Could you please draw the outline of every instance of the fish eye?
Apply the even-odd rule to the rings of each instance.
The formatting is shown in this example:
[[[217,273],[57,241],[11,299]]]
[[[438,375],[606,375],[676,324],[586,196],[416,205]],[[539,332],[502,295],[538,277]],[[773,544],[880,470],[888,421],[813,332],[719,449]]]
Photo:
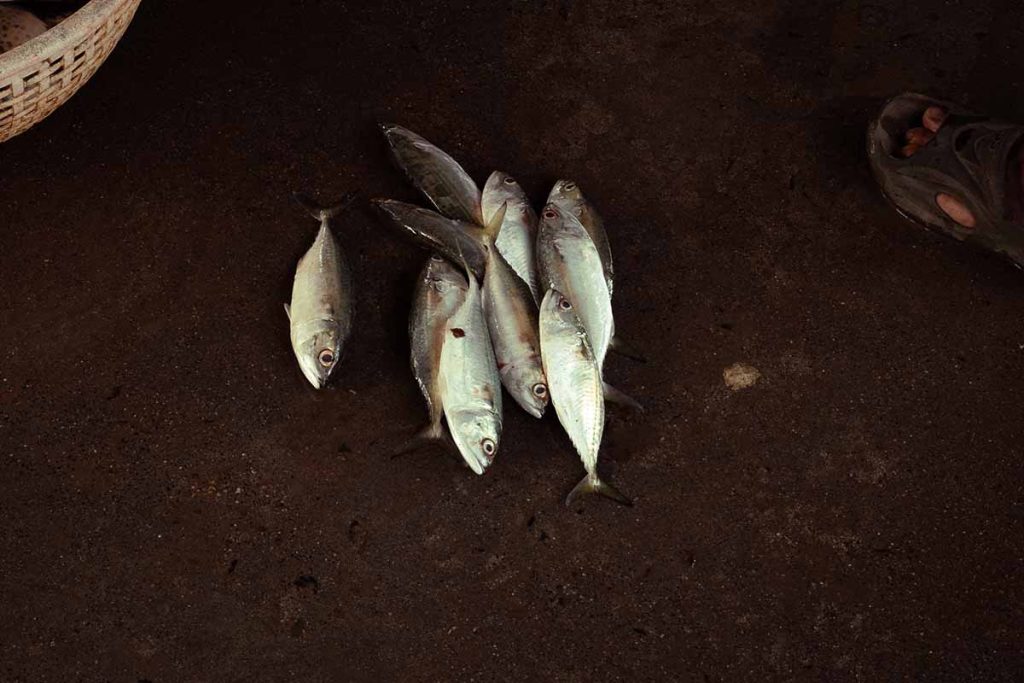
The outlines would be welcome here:
[[[552,209],[549,208],[544,211],[543,216],[548,219],[553,219],[557,217],[557,213]]]
[[[572,309],[572,305],[570,301],[564,297],[560,299],[559,305],[562,310],[568,310]]]
[[[490,439],[485,438],[481,441],[481,445],[483,450],[486,455],[490,456],[494,454],[496,447],[494,442]]]
[[[318,354],[318,359],[321,365],[325,367],[330,367],[334,363],[335,359],[333,352],[329,349],[324,349]]]
[[[574,190],[577,187],[575,182],[571,181],[564,183],[564,189],[570,191]]]
[[[535,396],[539,398],[545,398],[547,395],[547,388],[545,384],[541,383],[537,383],[532,387],[532,391]]]
[[[509,185],[513,185],[516,184],[516,180],[513,177],[509,176],[504,179],[504,183]]]

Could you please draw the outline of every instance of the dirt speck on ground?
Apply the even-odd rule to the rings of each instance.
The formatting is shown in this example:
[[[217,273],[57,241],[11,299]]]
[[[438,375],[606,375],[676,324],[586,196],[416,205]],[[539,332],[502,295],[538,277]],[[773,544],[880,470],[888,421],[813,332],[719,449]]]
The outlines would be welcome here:
[[[736,391],[752,387],[760,380],[761,374],[759,370],[751,365],[743,363],[736,363],[729,366],[723,370],[723,379],[727,387],[732,390]]]

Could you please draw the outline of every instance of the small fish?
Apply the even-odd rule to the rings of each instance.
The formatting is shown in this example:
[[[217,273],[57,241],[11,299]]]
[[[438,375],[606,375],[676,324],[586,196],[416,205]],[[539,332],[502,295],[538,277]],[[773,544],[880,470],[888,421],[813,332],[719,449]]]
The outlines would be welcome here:
[[[558,290],[572,303],[587,332],[599,369],[603,364],[614,329],[611,299],[598,250],[586,230],[574,214],[553,204],[548,204],[541,213],[537,244],[537,258],[542,288]]]
[[[503,204],[507,206],[503,225],[496,243],[497,249],[514,271],[528,286],[535,303],[539,305],[540,297],[534,251],[537,229],[537,216],[523,190],[515,179],[506,173],[495,170],[487,180],[482,195],[482,209],[485,226],[491,222],[495,214]]]
[[[381,124],[381,128],[390,146],[394,159],[410,180],[434,205],[444,216],[483,225],[480,190],[465,170],[449,155],[425,139],[409,130],[393,124]]]
[[[536,418],[541,418],[548,403],[548,389],[541,360],[537,308],[529,288],[511,267],[495,244],[499,242],[508,221],[503,221],[507,208],[503,203],[492,216],[488,231],[487,261],[483,283],[483,307],[502,383],[509,393],[524,410]]]
[[[563,211],[576,216],[591,238],[600,257],[610,297],[614,290],[614,272],[609,241],[604,226],[603,220],[590,202],[585,198],[576,182],[571,180],[558,180],[548,196],[548,202]],[[613,325],[612,336],[609,342],[609,349],[639,362],[647,362],[642,352],[616,332]]]
[[[452,261],[457,263],[464,257],[472,272],[479,277],[483,276],[486,263],[486,252],[484,246],[485,232],[479,225],[445,217],[434,211],[403,202],[385,199],[375,199],[370,201],[397,226],[416,241],[429,248],[442,254]]]
[[[602,439],[605,420],[605,403],[601,369],[584,327],[569,299],[554,289],[549,289],[542,302],[540,312],[540,330],[542,358],[549,384],[551,399],[560,422],[570,438],[585,467],[586,475],[573,489],[565,500],[568,506],[581,493],[597,493],[627,505],[631,504],[629,499],[599,477],[597,473],[598,455]]]
[[[295,198],[314,218],[320,221],[320,228],[312,246],[298,262],[292,289],[291,305],[285,304],[285,309],[290,321],[290,334],[292,347],[303,374],[317,390],[324,386],[339,363],[352,326],[353,306],[353,289],[351,273],[343,253],[330,230],[329,221],[350,204],[356,194],[350,193],[337,204],[328,208],[321,207],[305,196],[296,193]]]
[[[482,474],[495,458],[499,445],[502,428],[502,400],[500,380],[487,325],[483,313],[480,287],[464,262],[469,287],[465,299],[446,324],[439,366],[439,381],[441,401],[448,428],[462,457],[477,474]]]
[[[614,324],[611,302],[597,249],[583,227],[575,216],[550,204],[542,210],[537,246],[538,268],[543,287],[564,293],[564,297],[572,304],[585,329],[599,368],[603,368],[606,355],[614,335]],[[604,384],[605,400],[621,404],[639,412],[644,410],[639,403],[618,389]]]
[[[583,195],[577,183],[571,180],[559,180],[555,184],[548,197],[548,203],[576,217],[589,235],[599,253],[610,296],[613,292],[614,272],[611,251],[609,242],[602,219],[593,206]]]
[[[417,437],[418,442],[443,439],[442,417],[443,411],[439,380],[440,358],[448,321],[463,304],[466,297],[468,286],[465,276],[448,261],[435,253],[427,261],[418,280],[409,327],[411,354],[411,365],[414,375],[428,406],[429,424]]]

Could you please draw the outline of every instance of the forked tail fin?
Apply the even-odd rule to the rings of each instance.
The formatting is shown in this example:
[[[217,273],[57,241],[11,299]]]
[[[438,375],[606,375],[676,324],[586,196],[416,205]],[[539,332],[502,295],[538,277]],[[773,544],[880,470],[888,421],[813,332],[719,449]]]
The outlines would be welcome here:
[[[588,473],[573,489],[566,498],[565,503],[567,507],[571,506],[573,502],[581,495],[591,493],[600,495],[608,498],[626,506],[632,506],[632,501],[610,484],[603,481],[595,474]]]
[[[332,218],[339,214],[353,202],[358,193],[354,191],[346,193],[337,203],[325,207],[320,205],[315,201],[306,195],[298,192],[293,193],[293,198],[314,218],[322,222]]]

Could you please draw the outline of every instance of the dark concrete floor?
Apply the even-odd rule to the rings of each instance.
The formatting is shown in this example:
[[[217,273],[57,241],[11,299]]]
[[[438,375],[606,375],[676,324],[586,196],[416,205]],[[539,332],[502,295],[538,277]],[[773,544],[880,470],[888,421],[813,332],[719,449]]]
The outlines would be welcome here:
[[[538,2],[490,3],[146,2],[119,48],[86,88],[41,126],[0,147],[2,363],[0,367],[0,679],[5,681],[678,680],[1019,680],[1024,664],[1022,461],[1024,385],[1024,275],[1002,260],[927,233],[897,216],[879,197],[862,154],[864,125],[886,96],[906,88],[926,91],[1002,115],[1024,114],[1019,1]],[[582,468],[552,415],[539,424],[508,404],[502,457],[483,478],[431,451],[392,461],[386,454],[426,416],[407,364],[406,316],[423,255],[361,207],[336,227],[358,277],[359,324],[334,388],[318,394],[305,384],[290,353],[284,311],[295,261],[317,229],[287,195],[298,188],[329,198],[347,190],[419,201],[388,160],[375,121],[404,123],[450,151],[481,183],[495,167],[515,174],[539,203],[558,176],[576,177],[604,214],[617,261],[617,326],[651,356],[646,366],[614,358],[608,377],[649,406],[642,418],[614,412],[606,430],[603,468],[637,503],[631,510],[595,498],[570,511],[561,502]],[[753,364],[764,378],[744,392],[726,390],[721,372],[736,361]]]

